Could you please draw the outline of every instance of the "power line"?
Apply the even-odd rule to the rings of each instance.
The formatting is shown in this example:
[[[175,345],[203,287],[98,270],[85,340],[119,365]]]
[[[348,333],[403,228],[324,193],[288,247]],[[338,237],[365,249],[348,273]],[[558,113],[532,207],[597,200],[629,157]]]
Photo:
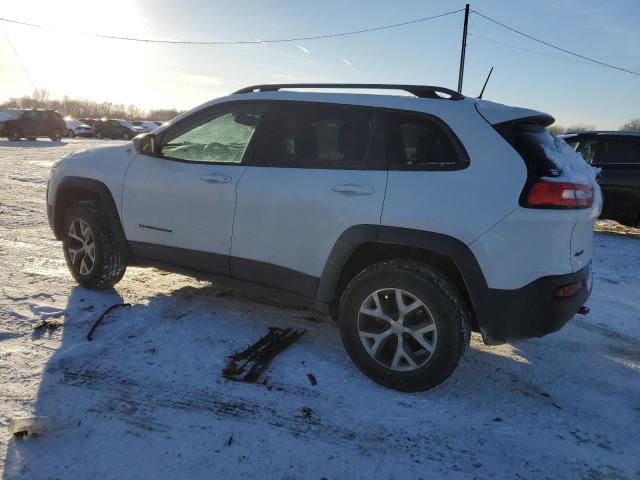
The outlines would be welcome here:
[[[13,52],[15,56],[22,68],[27,77],[32,85],[33,89],[36,90],[37,88],[35,83],[28,70],[26,66],[22,61],[9,36],[3,27],[2,31]]]
[[[77,32],[99,38],[117,40],[136,42],[170,44],[197,45],[237,45],[279,43],[324,39],[331,38],[349,36],[378,31],[396,28],[432,20],[461,12],[465,9],[460,9],[431,16],[414,19],[398,23],[379,26],[357,30],[337,33],[288,38],[263,40],[214,41],[188,41],[127,37],[108,35],[94,34],[83,32]],[[25,26],[36,28],[58,30],[54,27],[47,26],[14,20],[0,17],[0,21]]]
[[[511,31],[529,39],[549,47],[593,63],[637,76],[640,76],[640,73],[624,68],[603,62],[568,50],[527,34],[487,16],[476,10],[471,10],[476,14],[483,18]]]
[[[604,67],[601,65],[591,62],[578,60],[571,58],[564,57],[526,48],[518,46],[503,42],[487,37],[473,33],[469,32],[468,35],[490,42],[507,47],[514,49],[552,58],[558,59],[570,62],[593,66]]]

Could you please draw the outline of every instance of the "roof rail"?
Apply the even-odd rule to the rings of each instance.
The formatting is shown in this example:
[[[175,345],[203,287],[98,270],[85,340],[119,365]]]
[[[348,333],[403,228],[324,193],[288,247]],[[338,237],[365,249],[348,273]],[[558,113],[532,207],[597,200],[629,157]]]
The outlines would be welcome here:
[[[255,92],[262,92],[277,91],[281,89],[293,88],[326,89],[359,89],[382,90],[402,90],[421,98],[461,100],[465,98],[462,94],[444,87],[400,84],[368,84],[346,83],[292,83],[290,84],[271,84],[257,85],[246,87],[234,92],[234,94],[241,94]],[[448,99],[437,94],[439,93],[450,96]]]

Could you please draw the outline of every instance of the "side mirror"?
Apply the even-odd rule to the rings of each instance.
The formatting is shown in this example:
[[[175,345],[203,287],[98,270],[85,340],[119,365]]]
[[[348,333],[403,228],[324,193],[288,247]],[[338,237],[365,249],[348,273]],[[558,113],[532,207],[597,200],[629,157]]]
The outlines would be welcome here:
[[[137,152],[142,154],[153,155],[157,154],[156,147],[157,146],[156,137],[153,133],[144,133],[136,136],[133,140],[134,146]]]

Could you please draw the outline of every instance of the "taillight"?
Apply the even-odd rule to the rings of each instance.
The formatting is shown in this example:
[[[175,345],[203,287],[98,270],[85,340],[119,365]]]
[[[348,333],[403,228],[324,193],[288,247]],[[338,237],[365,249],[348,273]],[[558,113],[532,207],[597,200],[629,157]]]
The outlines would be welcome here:
[[[527,196],[526,202],[528,207],[551,208],[588,208],[592,206],[594,201],[594,193],[592,185],[566,182],[553,182],[541,180],[534,183],[531,187]]]

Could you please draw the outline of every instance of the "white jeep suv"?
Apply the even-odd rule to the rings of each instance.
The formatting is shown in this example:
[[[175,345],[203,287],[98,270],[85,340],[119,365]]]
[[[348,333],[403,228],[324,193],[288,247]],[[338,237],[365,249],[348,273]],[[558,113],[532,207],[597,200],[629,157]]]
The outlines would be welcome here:
[[[47,205],[50,224],[63,249],[68,266],[77,283],[89,288],[108,288],[122,279],[127,265],[152,265],[211,278],[327,312],[339,323],[343,343],[351,359],[366,375],[382,385],[404,391],[419,391],[438,385],[451,375],[469,342],[470,330],[478,330],[487,344],[544,335],[559,329],[582,307],[590,292],[593,225],[602,207],[594,172],[573,150],[544,130],[554,119],[545,113],[468,98],[445,88],[407,85],[290,84],[253,86],[202,105],[123,145],[98,148],[70,155],[53,166],[48,186]],[[330,88],[407,91],[413,96],[328,92]]]

